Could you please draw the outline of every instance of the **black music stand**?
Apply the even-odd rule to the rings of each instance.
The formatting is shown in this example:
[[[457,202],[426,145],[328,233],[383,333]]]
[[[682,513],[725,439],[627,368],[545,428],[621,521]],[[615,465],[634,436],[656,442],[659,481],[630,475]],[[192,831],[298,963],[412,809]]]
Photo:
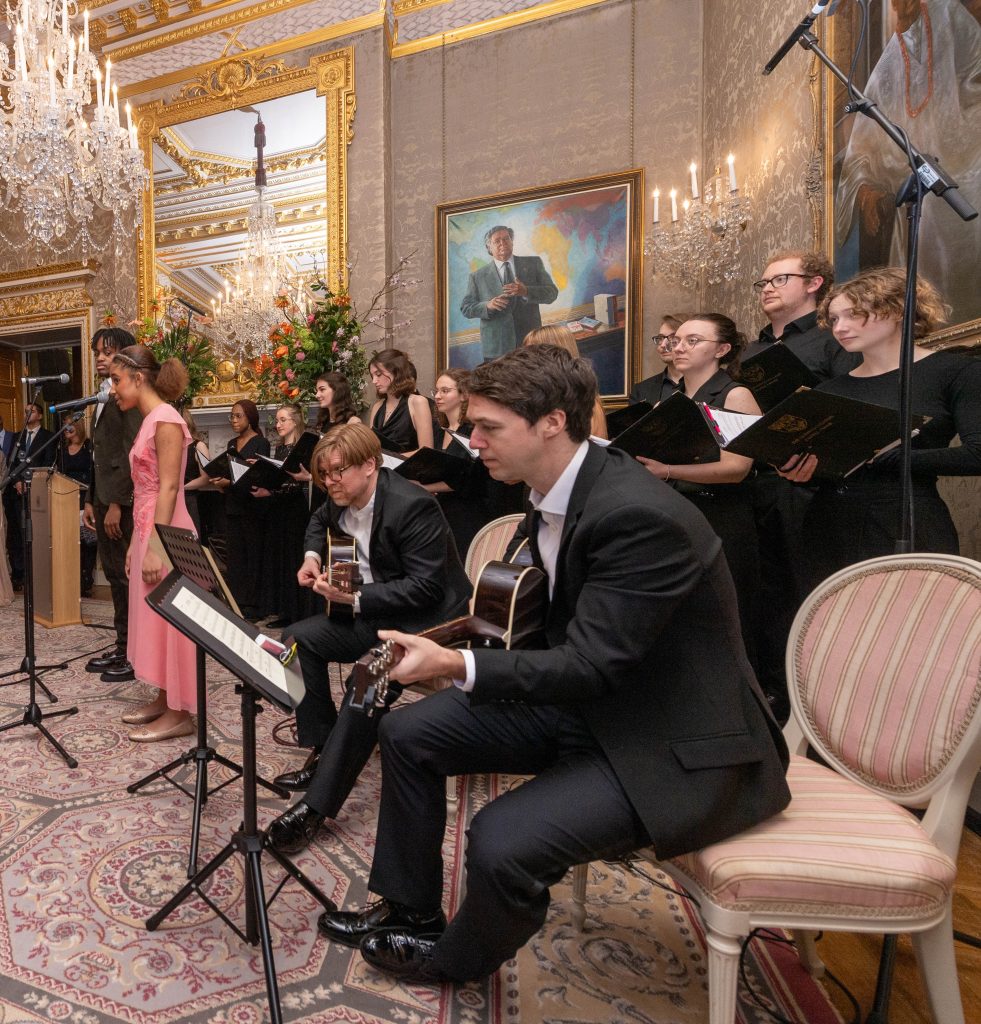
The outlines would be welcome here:
[[[192,832],[187,877],[193,877],[197,869],[201,817],[202,809],[208,798],[243,776],[243,767],[220,754],[208,744],[205,650],[199,643],[196,648],[196,704],[197,726],[196,745],[172,761],[127,787],[127,792],[134,794],[160,777],[193,799]],[[192,530],[157,524],[155,528],[165,551],[175,568],[185,577],[221,599],[238,616],[239,610],[223,578]],[[208,765],[212,760],[234,772],[229,779],[208,790]],[[170,773],[194,763],[196,778],[193,792],[171,777]],[[290,795],[286,790],[258,776],[256,782],[285,799]]]
[[[267,912],[268,908],[290,876],[301,884],[322,906],[331,911],[337,908],[289,859],[267,844],[265,831],[258,830],[255,715],[259,712],[258,701],[264,698],[287,712],[294,709],[303,698],[304,686],[296,658],[287,667],[253,641],[260,631],[230,610],[223,602],[175,569],[147,598],[149,604],[171,624],[241,680],[240,687],[243,730],[243,766],[244,812],[242,825],[223,849],[197,872],[160,910],[145,921],[151,932],[194,892],[245,942],[261,945],[271,1024],[283,1024]],[[201,889],[202,884],[237,851],[245,857],[246,916],[244,933]],[[261,854],[265,848],[287,873],[266,902],[261,870]]]

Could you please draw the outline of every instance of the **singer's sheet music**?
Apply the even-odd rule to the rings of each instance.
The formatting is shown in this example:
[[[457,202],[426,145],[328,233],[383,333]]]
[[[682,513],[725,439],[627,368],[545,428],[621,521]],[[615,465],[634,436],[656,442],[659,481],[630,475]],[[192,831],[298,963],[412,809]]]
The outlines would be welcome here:
[[[289,694],[285,667],[273,656],[264,650],[252,639],[227,618],[199,599],[185,587],[181,588],[171,601],[173,608],[190,618],[285,694]]]

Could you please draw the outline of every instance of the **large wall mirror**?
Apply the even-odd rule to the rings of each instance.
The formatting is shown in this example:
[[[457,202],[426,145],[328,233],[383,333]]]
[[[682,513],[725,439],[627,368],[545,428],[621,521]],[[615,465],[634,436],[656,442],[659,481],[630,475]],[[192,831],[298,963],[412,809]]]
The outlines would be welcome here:
[[[321,277],[333,286],[347,284],[346,150],[353,133],[354,96],[352,47],[313,57],[305,68],[289,68],[284,61],[242,57],[219,61],[167,103],[158,101],[138,107],[135,114],[141,145],[154,180],[144,199],[144,231],[139,247],[139,316],[146,316],[159,290],[211,316],[213,300],[236,285],[237,266],[247,245],[250,206],[256,198],[254,126],[260,115],[265,128],[266,198],[275,209],[277,237],[292,281]],[[208,330],[220,359],[217,376],[209,392],[197,401],[204,405],[227,405],[248,392],[252,374],[248,361],[237,358],[234,344],[224,351],[221,321]]]

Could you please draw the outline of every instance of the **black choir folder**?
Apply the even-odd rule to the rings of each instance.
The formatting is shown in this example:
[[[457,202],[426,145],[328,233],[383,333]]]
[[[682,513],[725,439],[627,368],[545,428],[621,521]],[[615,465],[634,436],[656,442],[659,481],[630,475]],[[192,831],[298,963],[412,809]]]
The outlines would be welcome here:
[[[818,378],[784,343],[774,343],[758,354],[747,359],[740,364],[737,380],[751,390],[761,410],[765,413],[793,394],[801,387],[814,388],[819,382]]]
[[[232,465],[240,462],[235,454],[227,450],[209,461],[198,452],[195,446],[195,455],[204,473],[211,479],[232,479]]]
[[[722,449],[779,467],[797,456],[813,454],[818,458],[817,477],[839,479],[847,476],[880,453],[899,444],[900,433],[899,414],[896,410],[802,387],[761,417],[715,409],[676,393],[612,441],[613,447],[672,465],[717,461]],[[928,418],[913,415],[913,430],[918,430]]]
[[[407,458],[396,454],[387,452],[383,453],[383,460],[385,465],[399,475],[422,484],[446,483],[451,487],[458,483],[470,468],[470,460],[449,454],[442,450],[423,447]]]
[[[321,436],[313,431],[305,431],[283,461],[259,454],[253,463],[244,462],[228,451],[202,466],[206,474],[211,478],[225,477],[232,480],[235,485],[248,490],[255,486],[275,491],[291,481],[290,473],[296,473],[302,468],[308,468],[312,453]],[[212,472],[212,467],[226,470],[222,472]]]

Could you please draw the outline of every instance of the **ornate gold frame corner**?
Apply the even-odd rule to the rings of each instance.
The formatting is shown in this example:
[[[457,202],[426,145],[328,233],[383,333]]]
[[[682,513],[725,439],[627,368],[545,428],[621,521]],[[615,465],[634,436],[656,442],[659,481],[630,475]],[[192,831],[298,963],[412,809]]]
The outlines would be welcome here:
[[[137,107],[133,114],[146,167],[152,171],[152,149],[154,140],[163,128],[233,109],[241,105],[274,99],[315,88],[325,100],[326,136],[326,272],[328,284],[345,289],[348,283],[348,214],[347,149],[353,140],[356,103],[354,76],[354,47],[350,46],[312,57],[305,68],[291,68],[284,62],[257,53],[233,56],[211,63],[170,102],[158,100]],[[152,185],[143,194],[143,224],[137,247],[138,316],[147,317],[156,290],[154,199]],[[227,404],[248,392],[220,393],[218,404]],[[245,388],[246,384],[236,373],[236,381]]]

